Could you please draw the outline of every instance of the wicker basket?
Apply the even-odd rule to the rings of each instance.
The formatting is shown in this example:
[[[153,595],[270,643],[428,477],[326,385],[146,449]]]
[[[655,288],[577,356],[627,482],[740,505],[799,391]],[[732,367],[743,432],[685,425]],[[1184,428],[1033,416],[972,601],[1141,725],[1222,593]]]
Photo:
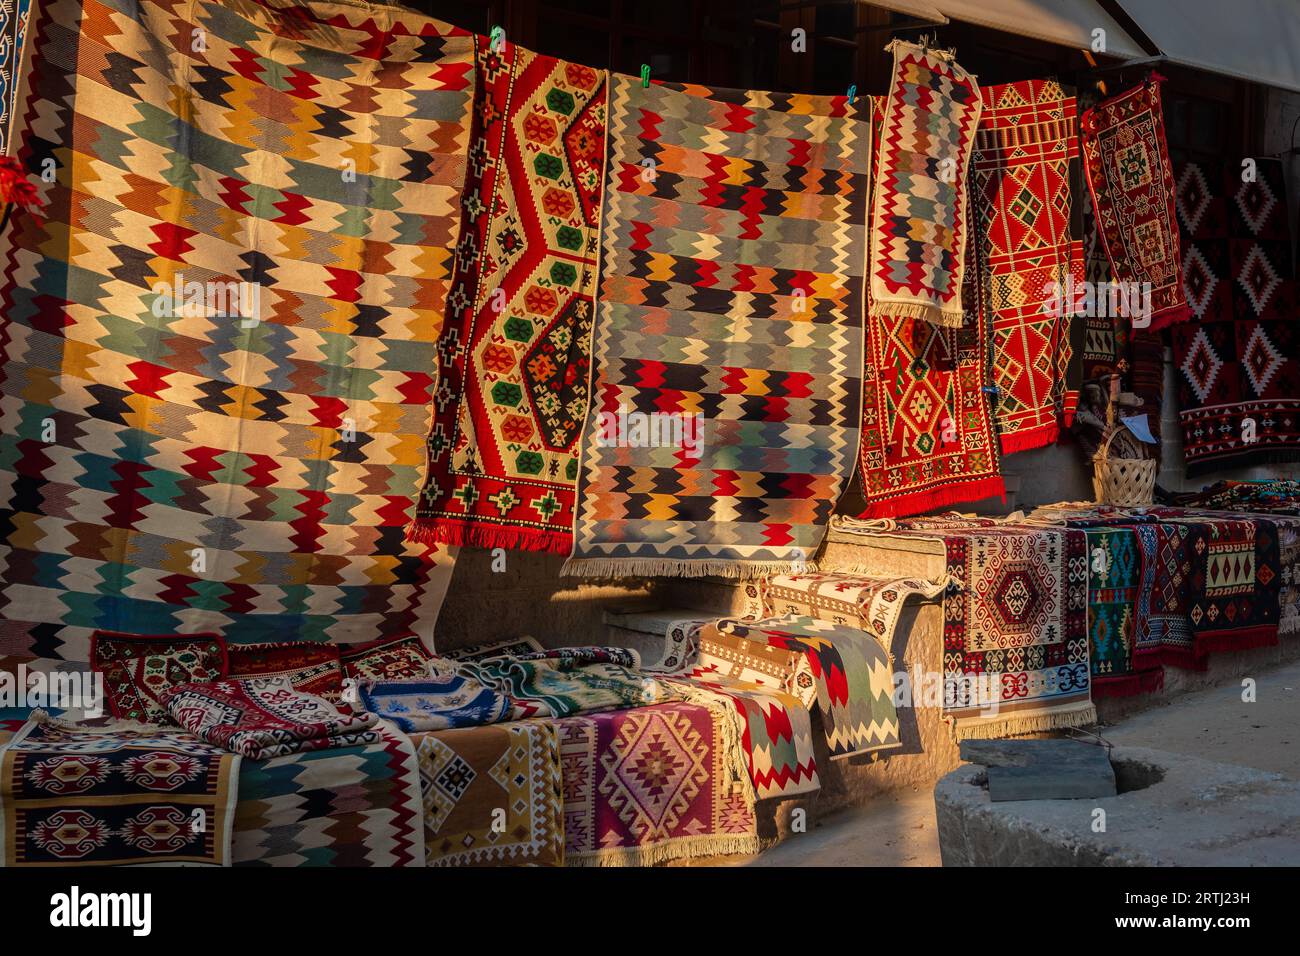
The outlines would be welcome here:
[[[1153,504],[1158,462],[1152,459],[1111,457],[1111,444],[1120,433],[1131,434],[1122,426],[1114,426],[1093,459],[1094,473],[1093,477],[1094,491],[1098,502],[1110,505],[1132,507]],[[1131,451],[1141,452],[1144,446],[1140,443],[1124,441]]]

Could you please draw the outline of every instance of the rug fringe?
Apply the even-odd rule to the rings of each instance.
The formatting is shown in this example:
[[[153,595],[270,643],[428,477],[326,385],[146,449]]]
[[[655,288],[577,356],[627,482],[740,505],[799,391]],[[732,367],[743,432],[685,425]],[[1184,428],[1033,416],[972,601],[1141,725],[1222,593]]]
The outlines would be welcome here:
[[[816,567],[815,562],[767,561],[729,561],[696,559],[632,558],[569,558],[560,570],[561,577],[580,577],[606,579],[617,579],[633,577],[717,577],[736,580],[751,580],[772,574],[795,573],[807,573]]]
[[[566,854],[564,862],[565,867],[628,867],[651,866],[677,860],[699,857],[733,855],[751,855],[759,852],[759,840],[757,833],[749,834],[722,834],[674,839],[639,847],[597,851],[580,855]]]
[[[1007,455],[1027,451],[1053,444],[1057,441],[1060,435],[1060,428],[1057,423],[1053,422],[1046,425],[1042,425],[1019,431],[1000,435],[1002,454]]]
[[[942,487],[869,503],[866,509],[856,517],[863,519],[893,518],[919,514],[952,505],[998,496],[1005,502],[1006,494],[1004,479],[999,474]]]
[[[554,530],[503,527],[444,518],[417,518],[407,525],[404,535],[407,541],[427,545],[441,544],[485,548],[504,548],[514,550],[545,552],[567,555],[572,551],[572,535],[569,529]]]
[[[1044,713],[987,718],[981,717],[959,719],[953,722],[954,738],[959,741],[966,739],[989,739],[1084,726],[1098,722],[1095,705],[1089,701],[1087,704],[1058,709]]]
[[[946,328],[960,328],[964,324],[965,312],[960,309],[944,309],[932,303],[911,301],[888,301],[872,300],[872,316],[925,320],[933,325]]]

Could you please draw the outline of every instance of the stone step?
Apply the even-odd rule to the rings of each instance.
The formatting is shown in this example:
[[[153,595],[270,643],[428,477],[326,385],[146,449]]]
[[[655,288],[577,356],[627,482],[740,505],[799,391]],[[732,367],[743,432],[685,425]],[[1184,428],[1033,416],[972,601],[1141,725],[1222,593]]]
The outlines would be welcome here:
[[[1075,739],[1035,739],[1031,740],[964,740],[959,745],[961,759],[986,766],[990,802],[1049,799],[1076,799],[1112,797],[1116,795],[1116,777],[1105,747]]]

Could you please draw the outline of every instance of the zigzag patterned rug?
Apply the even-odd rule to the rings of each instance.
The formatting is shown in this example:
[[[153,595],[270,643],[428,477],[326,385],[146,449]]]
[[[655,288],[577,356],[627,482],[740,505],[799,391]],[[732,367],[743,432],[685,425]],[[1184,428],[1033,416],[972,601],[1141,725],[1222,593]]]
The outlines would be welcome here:
[[[3,0],[0,4],[0,154],[10,154],[10,134],[17,97],[18,80],[28,28],[31,0]]]
[[[93,628],[148,633],[217,630],[233,641],[352,640],[431,629],[433,565],[428,547],[403,543],[429,425],[435,351],[456,235],[473,78],[471,35],[398,7],[325,2],[305,5],[50,0],[33,13],[34,70],[15,136],[20,162],[37,173],[53,159],[55,182],[33,177],[47,202],[46,217],[15,216],[3,237],[0,345],[0,481],[8,495],[0,521],[0,660],[85,660]],[[201,36],[202,56],[167,39]]]
[[[611,76],[609,167],[602,238],[603,259],[592,407],[584,441],[574,550],[566,575],[721,575],[747,577],[803,565],[820,544],[830,515],[853,469],[859,422],[865,200],[870,149],[869,126],[845,98],[716,90],[667,84],[642,88],[637,79]]]
[[[1055,80],[1034,80],[982,88],[983,105],[971,166],[972,221],[978,237],[971,254],[981,288],[980,305],[987,311],[993,334],[993,361],[997,425],[1004,454],[1051,444],[1058,437],[1063,385],[1057,356],[1069,347],[1070,311],[1049,311],[1054,293],[1060,303],[1069,279],[1083,283],[1082,244],[1071,239],[1070,161],[1078,152],[1075,97],[1067,97]]]
[[[437,350],[441,380],[429,442],[429,469],[410,536],[418,540],[570,553],[579,440],[589,401],[591,340],[604,167],[607,72],[535,54],[510,42],[495,53],[481,36],[478,41],[475,123],[463,209],[462,235],[446,324]]]
[[[241,766],[233,843],[234,865],[291,867],[318,866],[381,867],[426,865],[420,774],[412,739],[382,723],[380,743],[292,754],[264,761],[244,760]]]
[[[960,327],[964,322],[963,281],[966,268],[968,168],[981,109],[980,91],[975,81],[949,55],[895,39],[885,50],[893,52],[893,68],[879,140],[880,160],[874,188],[870,258],[870,287],[874,315],[920,319],[943,326]]]

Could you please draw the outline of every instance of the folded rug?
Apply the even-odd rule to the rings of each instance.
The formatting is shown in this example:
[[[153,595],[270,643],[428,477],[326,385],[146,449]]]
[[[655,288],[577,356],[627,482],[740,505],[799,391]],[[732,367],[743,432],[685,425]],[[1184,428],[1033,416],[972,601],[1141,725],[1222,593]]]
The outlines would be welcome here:
[[[852,628],[863,628],[881,641],[887,649],[891,648],[894,629],[903,606],[909,596],[917,595],[932,599],[944,590],[946,581],[934,582],[917,579],[885,579],[831,572],[800,575],[779,575],[760,583],[762,612],[759,617],[804,616]]]
[[[285,755],[265,760],[244,760],[239,775],[239,800],[235,820],[234,853],[236,866],[408,867],[425,865],[424,827],[422,823],[421,778],[411,737],[380,722],[375,729],[378,739],[371,743]]]
[[[580,658],[540,657],[535,659],[493,658],[478,662],[465,662],[460,665],[459,673],[508,698],[510,703],[509,719],[515,720],[539,716],[557,717],[580,713],[647,705],[673,699],[670,688],[656,679],[621,664],[605,662],[589,663]]]
[[[426,856],[428,866],[556,866],[564,864],[565,828],[558,724],[549,721],[531,720],[498,725],[439,731],[418,736],[417,745],[423,801]]]
[[[657,84],[644,89],[637,78],[611,76],[609,167],[602,227],[602,265],[592,401],[582,453],[574,549],[563,573],[601,576],[714,574],[740,578],[804,566],[823,538],[828,520],[851,475],[861,416],[863,270],[870,128],[865,97],[852,107],[845,98]]]
[[[303,693],[337,701],[342,694],[344,673],[339,647],[306,641],[230,645],[227,649],[228,671],[220,676],[233,678],[282,676],[287,678],[292,686]],[[200,682],[201,679],[191,678],[190,682]]]
[[[162,700],[173,720],[205,741],[256,760],[305,751],[379,742],[374,714],[345,712],[321,698],[296,691],[285,677],[273,677],[186,684],[167,690]]]
[[[607,72],[536,54],[510,42],[494,51],[486,38],[478,37],[472,157],[462,203],[462,237],[438,354],[440,389],[428,444],[429,466],[409,535],[417,540],[570,553],[579,443],[589,400],[592,330],[605,161]]]
[[[722,619],[716,626],[723,637],[792,655],[793,671],[785,685],[808,708],[817,707],[831,758],[836,758],[900,747],[899,726],[893,695],[892,657],[882,641],[858,628],[844,627],[810,617],[793,615],[757,621]]]
[[[393,723],[406,733],[412,733],[496,723],[510,718],[511,704],[509,697],[482,685],[474,679],[459,675],[437,675],[428,678],[367,682],[360,685],[359,694],[365,710]]]
[[[437,652],[442,657],[457,661],[477,661],[499,656],[514,656],[539,652],[543,650],[539,642],[534,638],[526,636],[518,638],[469,645]]]
[[[773,687],[767,687],[730,677],[704,666],[697,666],[665,680],[683,688],[684,697],[691,702],[720,701],[734,709],[741,719],[740,738],[756,799],[787,798],[820,790],[809,709],[795,695]]]
[[[571,866],[641,866],[694,857],[756,853],[759,848],[754,811],[754,796],[743,751],[725,747],[729,717],[723,707],[676,702],[557,720],[563,776],[565,864]]]
[[[893,53],[893,67],[880,135],[880,162],[875,178],[870,247],[870,282],[873,314],[883,317],[915,318],[956,328],[963,323],[962,287],[966,262],[968,187],[967,173],[981,110],[981,95],[974,78],[955,63],[950,53],[924,48],[896,39],[885,49]]]
[[[1084,113],[1080,122],[1083,163],[1102,241],[1115,279],[1122,283],[1150,284],[1150,315],[1140,317],[1153,331],[1187,319],[1191,314],[1183,288],[1180,243],[1175,210],[1174,181],[1166,143],[1159,81],[1154,78],[1115,97],[1100,102]],[[1140,312],[1130,305],[1129,317],[1138,319]]]
[[[1179,325],[1171,331],[1187,476],[1238,467],[1300,460],[1300,333],[1297,329],[1297,289],[1291,266],[1291,240],[1283,166],[1277,161],[1259,160],[1254,181],[1243,183],[1240,163],[1206,166],[1190,163],[1180,166],[1178,210],[1186,251],[1182,278],[1196,322]]]
[[[979,305],[986,310],[992,332],[996,419],[1004,454],[1051,444],[1058,436],[1063,387],[1057,356],[1070,346],[1070,323],[1075,310],[1071,282],[1083,291],[1084,271],[1082,243],[1071,239],[1070,162],[1078,153],[1075,97],[1066,95],[1056,80],[1034,80],[982,88],[982,108],[971,165],[971,217],[975,230],[971,264],[980,286]]]
[[[0,746],[0,866],[75,866],[169,864],[229,866],[232,861],[231,840],[241,758],[181,731],[150,730],[133,721],[116,728],[83,728],[60,724],[39,711],[6,743]]]

